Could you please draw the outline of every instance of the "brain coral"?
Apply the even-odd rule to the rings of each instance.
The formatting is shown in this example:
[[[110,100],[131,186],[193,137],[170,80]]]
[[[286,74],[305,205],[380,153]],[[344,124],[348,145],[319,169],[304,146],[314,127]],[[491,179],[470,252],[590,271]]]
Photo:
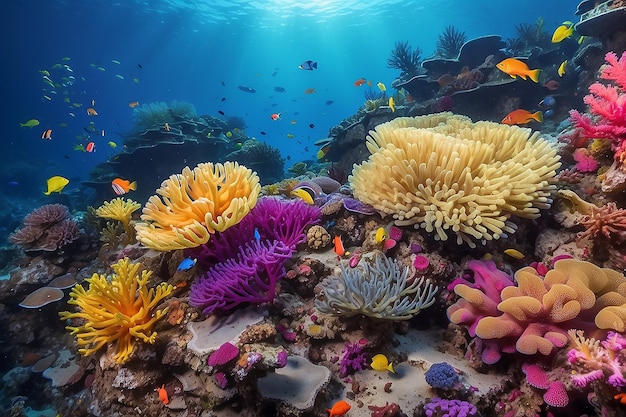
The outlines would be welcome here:
[[[223,231],[236,224],[255,206],[260,189],[258,176],[251,170],[235,162],[227,162],[223,164],[201,163],[192,170],[185,166],[181,174],[175,174],[163,182],[156,195],[151,196],[145,206],[141,218],[142,222],[135,225],[138,240],[143,244],[154,249],[164,251],[196,247],[207,242],[211,233]]]
[[[515,225],[509,221],[511,215],[533,219],[540,215],[539,210],[549,208],[551,204],[550,193],[554,188],[555,171],[560,166],[559,157],[551,144],[528,129],[489,122],[472,122],[469,118],[448,113],[440,113],[412,118],[402,117],[380,125],[368,135],[367,146],[371,154],[366,162],[355,166],[349,179],[356,198],[375,207],[382,215],[392,215],[397,226],[410,225],[436,233],[435,238],[446,241],[450,231],[457,235],[457,243],[465,242],[474,247],[473,239],[493,240],[515,231]]]

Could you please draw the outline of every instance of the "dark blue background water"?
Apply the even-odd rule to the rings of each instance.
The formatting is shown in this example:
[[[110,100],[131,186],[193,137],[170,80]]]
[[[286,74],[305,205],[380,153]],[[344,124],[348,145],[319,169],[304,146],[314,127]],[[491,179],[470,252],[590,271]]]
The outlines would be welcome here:
[[[515,36],[515,25],[545,19],[548,32],[565,20],[573,20],[577,1],[505,1],[475,0],[470,2],[430,1],[317,1],[295,2],[283,0],[245,1],[119,1],[8,1],[3,4],[0,34],[3,43],[0,73],[3,100],[0,198],[37,198],[44,202],[45,179],[56,174],[72,179],[68,189],[77,188],[93,167],[120,150],[106,145],[111,140],[122,146],[122,134],[132,128],[132,110],[127,103],[136,100],[142,103],[177,100],[191,102],[200,114],[218,115],[218,111],[245,118],[248,134],[281,149],[283,157],[292,156],[286,167],[295,161],[315,158],[314,141],[327,136],[329,128],[354,113],[363,102],[363,88],[355,88],[352,82],[361,77],[389,85],[400,73],[385,66],[394,42],[407,40],[413,47],[419,46],[426,58],[434,52],[436,40],[447,24],[465,32],[468,38],[497,33],[504,38]],[[48,70],[54,82],[73,74],[74,84],[58,89],[56,96],[43,81],[40,70]],[[296,67],[308,58],[320,62],[318,71],[301,71]],[[74,144],[95,141],[96,153],[73,151]],[[18,124],[34,117],[42,124],[30,130]],[[39,137],[44,129],[53,128],[53,141],[44,141]],[[87,140],[84,128],[93,121],[98,131]],[[85,111],[93,99],[99,115],[91,118]],[[255,95],[238,90],[239,84],[256,89]],[[73,107],[63,101],[63,94],[83,107]],[[282,112],[282,120],[273,122],[269,116],[275,112]],[[52,69],[55,64],[68,65],[73,72],[63,68]],[[285,94],[274,91],[276,86],[285,87]],[[316,94],[303,94],[308,88],[315,88]],[[288,140],[288,132],[297,136]]]

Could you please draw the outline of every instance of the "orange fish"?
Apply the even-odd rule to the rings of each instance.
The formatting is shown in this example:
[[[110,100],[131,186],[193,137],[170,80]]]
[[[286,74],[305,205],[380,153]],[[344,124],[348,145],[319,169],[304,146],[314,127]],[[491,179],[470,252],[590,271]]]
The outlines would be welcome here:
[[[164,130],[167,132],[169,132],[170,131],[170,127],[168,123],[166,122],[164,126]]]
[[[503,118],[501,123],[511,125],[517,125],[530,123],[533,119],[538,122],[543,122],[543,113],[540,111],[533,113],[523,109],[518,109],[511,112]]]
[[[626,404],[626,393],[619,393],[614,396],[614,399],[620,401],[621,404]]]
[[[359,78],[361,79],[357,79],[353,84],[355,87],[359,87],[365,84],[366,82],[367,81],[363,78]]]
[[[98,114],[97,112],[94,108],[90,107],[91,108],[87,108],[87,114],[90,116],[97,116]]]
[[[41,136],[41,139],[46,139],[51,140],[52,129],[48,129],[44,131]]]
[[[507,58],[497,64],[496,67],[507,74],[514,78],[518,76],[525,80],[528,77],[533,81],[537,83],[540,71],[540,69],[536,69],[532,70],[523,62],[517,59],[511,58]]]
[[[85,148],[85,151],[90,153],[95,151],[95,148],[96,146],[94,142],[89,142]]]
[[[334,237],[333,242],[334,246],[334,250],[337,255],[341,256],[345,255],[345,249],[342,242],[341,238],[338,235]]]
[[[169,403],[169,399],[168,394],[165,388],[164,389],[164,385],[161,386],[163,387],[157,388],[154,390],[158,392],[159,398],[164,405],[170,404]]]
[[[275,121],[280,119],[281,113],[273,113],[275,114],[271,114],[270,118]]]
[[[340,400],[332,406],[332,408],[326,410],[330,413],[328,417],[342,416],[348,412],[351,408],[351,405],[346,402],[347,401],[341,400]]]
[[[123,195],[131,191],[135,191],[137,187],[136,181],[131,182],[127,180],[120,178],[115,178],[112,182],[112,187],[116,195]]]
[[[134,108],[138,106],[139,104],[139,102],[137,101],[133,101],[128,104],[128,105],[130,108]]]
[[[304,91],[304,94],[312,94],[316,92],[317,91],[313,88],[309,88]]]

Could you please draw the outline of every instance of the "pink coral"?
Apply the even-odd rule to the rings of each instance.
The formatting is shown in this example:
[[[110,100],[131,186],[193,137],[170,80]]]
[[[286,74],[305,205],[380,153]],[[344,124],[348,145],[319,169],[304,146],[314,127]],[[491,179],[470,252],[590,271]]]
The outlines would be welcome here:
[[[575,169],[582,173],[593,172],[597,170],[599,165],[597,161],[593,157],[586,148],[578,148],[573,152],[573,157],[576,162]]]
[[[24,227],[17,230],[9,236],[9,242],[21,246],[28,251],[40,250],[47,251],[54,251],[78,239],[80,232],[77,224],[73,219],[69,218],[69,212],[68,208],[60,204],[48,204],[40,207],[34,210],[25,217],[23,221]]]

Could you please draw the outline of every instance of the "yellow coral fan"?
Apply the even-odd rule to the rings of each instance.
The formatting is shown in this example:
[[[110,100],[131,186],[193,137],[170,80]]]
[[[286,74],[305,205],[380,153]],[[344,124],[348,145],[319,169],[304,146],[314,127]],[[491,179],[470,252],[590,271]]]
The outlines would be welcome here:
[[[356,198],[375,207],[381,214],[392,215],[397,225],[412,225],[423,228],[428,232],[436,232],[436,239],[447,240],[449,231],[456,234],[458,244],[465,242],[474,247],[473,239],[493,240],[515,231],[515,225],[509,221],[511,215],[527,218],[538,218],[540,209],[548,209],[551,204],[550,193],[554,188],[556,169],[560,166],[559,157],[552,145],[528,129],[488,122],[473,122],[468,118],[447,113],[411,118],[398,118],[378,126],[369,133],[366,144],[371,154],[367,162],[355,166],[349,179]]]
[[[139,276],[140,263],[131,263],[127,257],[110,266],[114,272],[109,281],[105,275],[95,274],[87,280],[90,289],[86,290],[81,285],[77,285],[72,289],[68,303],[79,306],[79,313],[63,312],[59,313],[63,320],[76,319],[86,320],[83,324],[77,327],[69,326],[65,327],[76,337],[78,345],[85,346],[78,351],[86,356],[95,352],[107,343],[117,341],[117,352],[114,357],[117,363],[123,363],[128,360],[133,350],[134,340],[139,339],[147,343],[155,343],[156,333],[151,331],[154,324],[167,313],[167,309],[158,310],[152,315],[151,310],[164,298],[171,293],[173,287],[163,282],[155,288],[149,289],[145,286],[153,271],[143,270]]]
[[[132,214],[133,213],[142,206],[140,204],[130,199],[125,200],[119,197],[107,202],[106,202],[95,211],[95,214],[99,217],[104,218],[108,218],[120,221],[123,226],[129,243],[133,243],[135,240],[135,235],[134,228],[130,225]]]
[[[141,218],[144,222],[136,224],[137,238],[143,244],[156,250],[167,251],[195,247],[208,242],[211,233],[222,231],[238,223],[256,204],[258,195],[260,191],[259,178],[253,171],[235,162],[226,162],[225,164],[201,163],[192,170],[187,167],[183,169],[182,174],[173,175],[163,182],[156,195],[150,197],[144,208]]]

